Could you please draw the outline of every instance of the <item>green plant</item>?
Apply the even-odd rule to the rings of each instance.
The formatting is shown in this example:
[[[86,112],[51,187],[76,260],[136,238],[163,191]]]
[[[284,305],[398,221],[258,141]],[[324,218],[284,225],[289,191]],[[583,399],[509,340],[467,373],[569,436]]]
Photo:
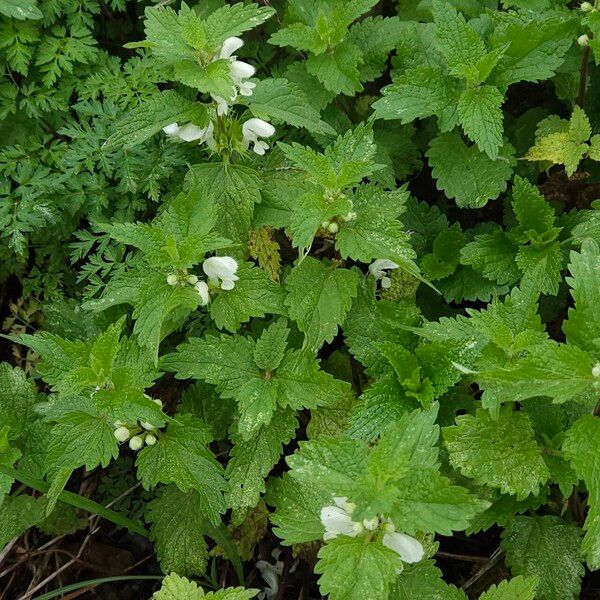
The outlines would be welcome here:
[[[600,340],[599,69],[595,61],[600,31],[600,5],[559,0],[426,0],[415,2],[283,0],[276,2],[96,2],[89,0],[0,0],[0,54],[5,77],[0,86],[0,278],[11,302],[3,317],[8,363],[0,364],[0,548],[30,529],[78,535],[84,511],[151,540],[165,578],[160,589],[144,588],[155,598],[253,598],[263,586],[267,598],[322,595],[334,600],[391,599],[564,600],[582,595],[600,564]],[[93,499],[74,492],[84,472],[101,482]],[[472,557],[464,538],[479,533],[485,557]],[[481,566],[474,574],[443,559],[464,556]],[[127,585],[130,575],[88,581]],[[42,586],[49,597],[60,592],[51,576]]]

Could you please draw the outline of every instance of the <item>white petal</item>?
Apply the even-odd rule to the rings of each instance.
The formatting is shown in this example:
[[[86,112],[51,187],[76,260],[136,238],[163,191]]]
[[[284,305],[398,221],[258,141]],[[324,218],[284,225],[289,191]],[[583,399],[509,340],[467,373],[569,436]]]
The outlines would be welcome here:
[[[175,122],[163,127],[163,131],[170,137],[175,136],[177,135],[179,131],[179,127],[177,123]]]
[[[256,141],[253,147],[253,151],[258,155],[263,156],[268,148],[269,150],[269,145],[266,143],[262,141]]]
[[[384,545],[393,550],[398,554],[403,562],[408,563],[415,563],[420,561],[424,555],[424,549],[421,543],[414,538],[405,534],[395,532],[397,533],[386,533],[383,537],[382,541]]]
[[[234,80],[241,81],[242,79],[246,79],[253,76],[257,70],[253,66],[245,62],[236,60],[231,63],[230,69],[231,75]]]
[[[258,118],[251,118],[243,124],[242,129],[244,137],[248,139],[252,139],[252,135],[260,137],[271,137],[275,132],[275,128],[270,123]]]
[[[221,289],[226,290],[226,291],[234,289],[235,285],[235,280],[237,280],[237,277],[234,281],[234,279],[224,279],[221,284]]]
[[[384,259],[377,259],[369,265],[369,272],[378,279],[382,278],[384,274],[384,270],[393,269],[399,268],[399,265],[394,262],[390,260]]]
[[[220,116],[224,116],[228,111],[229,106],[227,101],[223,98],[219,96],[212,96],[213,100],[217,103],[217,115]]]
[[[238,264],[236,260],[231,257],[225,256],[215,256],[207,259],[203,262],[202,267],[206,275],[210,278],[227,279],[231,279],[238,269]]]
[[[235,52],[244,45],[243,40],[237,37],[228,37],[223,43],[220,51],[219,58],[223,59],[231,57],[233,54]]]
[[[179,130],[178,135],[183,141],[189,142],[197,140],[203,137],[206,131],[206,128],[202,128],[197,126],[190,122]]]
[[[321,522],[326,530],[324,539],[331,539],[341,534],[354,537],[356,535],[354,524],[346,511],[336,506],[326,506],[321,509],[320,518]]]
[[[253,91],[256,87],[256,83],[250,81],[246,81],[244,82],[240,82],[239,87],[239,91],[240,95],[245,96],[247,97],[252,96]]]
[[[334,504],[340,508],[346,510],[346,507],[348,499],[347,497],[335,497],[334,495],[333,500]]]
[[[198,293],[201,299],[201,306],[206,306],[210,302],[210,298],[209,289],[207,283],[203,281],[198,281],[194,287]]]
[[[384,289],[388,289],[391,287],[392,283],[392,281],[390,277],[384,276],[381,279],[381,287]]]

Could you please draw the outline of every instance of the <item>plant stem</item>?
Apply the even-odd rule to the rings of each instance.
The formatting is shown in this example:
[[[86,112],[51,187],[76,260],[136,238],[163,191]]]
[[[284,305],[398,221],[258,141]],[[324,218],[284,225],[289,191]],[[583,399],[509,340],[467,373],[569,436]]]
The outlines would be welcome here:
[[[89,499],[74,493],[66,491],[62,491],[58,497],[60,501],[93,514],[95,514],[103,518],[142,536],[147,538],[149,534],[145,528],[141,525],[132,520]],[[0,473],[8,476],[22,483],[35,490],[46,494],[51,486],[47,483],[38,479],[21,473],[5,465],[0,465]]]

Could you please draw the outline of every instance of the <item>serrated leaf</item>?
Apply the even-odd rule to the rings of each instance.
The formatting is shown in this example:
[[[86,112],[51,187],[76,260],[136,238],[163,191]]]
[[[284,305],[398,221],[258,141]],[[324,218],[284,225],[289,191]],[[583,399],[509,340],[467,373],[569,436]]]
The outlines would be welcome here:
[[[443,133],[433,140],[426,155],[433,170],[433,176],[436,180],[436,186],[445,192],[447,196],[454,199],[459,207],[479,208],[485,205],[489,200],[497,198],[507,187],[507,182],[513,174],[514,152],[513,146],[507,143],[501,148],[499,157],[494,161],[476,147],[468,147],[456,133]]]
[[[517,516],[503,532],[501,546],[506,553],[506,562],[514,575],[535,576],[538,581],[536,597],[542,600],[558,600],[578,596],[581,588],[581,580],[585,571],[581,561],[581,531],[576,524],[567,522],[557,517],[548,515],[540,517]]]
[[[463,591],[455,587],[444,582],[442,573],[432,560],[428,560],[412,565],[407,565],[399,576],[397,581],[396,588],[391,597],[394,600],[467,600],[467,597]]]
[[[202,498],[196,490],[191,490],[184,492],[174,485],[162,487],[156,498],[149,503],[146,519],[151,525],[151,537],[155,544],[156,553],[164,572],[174,571],[186,576],[194,576],[205,572],[207,560],[209,554],[207,545],[204,538],[206,528]]]
[[[159,483],[175,483],[182,492],[196,490],[200,499],[202,514],[214,524],[220,523],[220,514],[226,509],[222,493],[228,488],[223,476],[223,469],[206,446],[211,440],[208,429],[202,422],[190,415],[179,415],[170,423],[166,432],[154,446],[148,446],[141,450],[136,461],[138,476],[147,490]]]
[[[462,415],[456,418],[456,426],[444,428],[444,438],[449,454],[450,463],[464,475],[473,479],[479,484],[499,488],[502,492],[515,495],[519,501],[531,494],[538,495],[541,484],[547,481],[549,473],[542,457],[541,449],[537,445],[533,428],[527,414],[507,408],[501,411],[497,419],[493,419],[488,411],[478,410],[476,415]]]
[[[143,142],[169,124],[175,122],[192,122],[201,127],[206,126],[208,122],[208,112],[203,105],[185,98],[172,90],[165,90],[143,100],[120,121],[116,125],[116,131],[106,141],[104,145],[105,149],[129,149]]]
[[[319,585],[321,592],[332,600],[358,600],[370,597],[387,598],[396,575],[396,569],[400,567],[400,558],[396,553],[379,542],[371,541],[367,542],[363,539],[340,536],[328,542],[319,552],[319,561],[315,567],[315,572],[321,575]]]
[[[21,20],[25,20],[29,19],[36,20],[43,18],[43,14],[37,6],[35,0],[0,0],[0,13],[7,17]]]
[[[212,301],[210,307],[210,314],[219,328],[231,331],[236,331],[242,323],[246,322],[252,317],[263,317],[266,313],[285,314],[285,307],[283,303],[285,294],[281,286],[270,278],[266,272],[248,263],[241,263],[237,272],[239,279],[232,290],[221,291]]]
[[[286,300],[289,316],[297,323],[299,328],[305,335],[305,343],[308,348],[317,350],[326,342],[331,342],[336,334],[357,294],[358,275],[355,271],[328,266],[312,257],[308,257],[294,268],[285,280],[285,286],[288,292]]]
[[[502,581],[500,584],[491,586],[485,593],[481,595],[479,600],[534,600],[536,595],[537,581],[536,577],[525,577],[519,576],[509,580]]]
[[[45,499],[41,498],[35,498],[29,495],[24,494],[10,498],[0,506],[0,550],[2,550],[10,540],[23,534],[26,530],[35,525],[43,519]]]

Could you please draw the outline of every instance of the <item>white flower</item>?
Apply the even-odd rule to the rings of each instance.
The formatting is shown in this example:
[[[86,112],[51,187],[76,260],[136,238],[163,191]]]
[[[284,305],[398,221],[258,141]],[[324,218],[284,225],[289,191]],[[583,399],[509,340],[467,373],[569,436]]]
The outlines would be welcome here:
[[[170,137],[177,137],[186,142],[198,141],[198,144],[208,142],[213,138],[214,126],[210,121],[206,127],[200,127],[192,123],[189,123],[181,128],[176,122],[163,127],[163,131]]]
[[[382,540],[383,544],[397,553],[403,562],[410,564],[418,562],[422,559],[425,553],[424,548],[420,542],[411,536],[401,533],[396,532],[393,524],[389,522],[385,524],[385,533]]]
[[[387,275],[386,271],[399,268],[399,265],[390,260],[384,259],[376,259],[368,268],[369,271],[376,279],[381,281],[381,287],[384,289],[388,289],[391,285],[391,279]]]
[[[223,43],[219,55],[219,59],[232,58],[236,58],[231,55],[235,52],[244,45],[243,40],[237,37],[228,37]]]
[[[227,101],[221,97],[220,96],[216,96],[212,95],[213,100],[217,103],[217,115],[220,116],[226,115],[228,111],[229,105]]]
[[[230,290],[234,288],[236,282],[239,278],[236,274],[238,267],[237,261],[231,257],[210,257],[203,262],[202,267],[209,280],[213,285],[217,285],[219,280],[221,281],[221,289],[226,290]]]
[[[346,497],[333,497],[334,506],[326,506],[321,509],[320,518],[322,524],[325,528],[325,532],[322,539],[327,540],[332,539],[340,535],[345,535],[351,537],[355,537],[364,530],[363,524],[352,521],[351,515],[355,507],[353,503],[348,503]]]
[[[166,279],[167,283],[171,286],[175,286],[178,282],[178,277],[177,275],[172,273],[173,274],[169,274]]]
[[[200,297],[201,301],[201,306],[206,306],[210,302],[210,298],[209,289],[207,283],[203,281],[198,281],[194,286],[195,290],[197,291]]]
[[[259,140],[259,138],[270,137],[275,133],[275,128],[270,123],[258,118],[251,118],[243,124],[242,128],[243,136],[248,144],[253,143],[253,151],[259,155],[264,155],[265,151],[270,147],[264,142]]]
[[[264,560],[258,560],[255,565],[259,570],[263,579],[267,584],[267,586],[262,594],[262,598],[266,600],[273,600],[277,597],[279,589],[279,579],[283,572],[284,564],[283,562],[278,560],[273,564],[270,563]],[[275,550],[272,555],[277,559],[280,553],[278,550]]]
[[[151,446],[155,444],[156,444],[157,440],[156,436],[152,434],[147,434],[144,439],[146,445]]]
[[[130,436],[130,432],[128,428],[123,426],[121,426],[114,430],[114,436],[117,440],[119,442],[124,442],[128,440]]]

